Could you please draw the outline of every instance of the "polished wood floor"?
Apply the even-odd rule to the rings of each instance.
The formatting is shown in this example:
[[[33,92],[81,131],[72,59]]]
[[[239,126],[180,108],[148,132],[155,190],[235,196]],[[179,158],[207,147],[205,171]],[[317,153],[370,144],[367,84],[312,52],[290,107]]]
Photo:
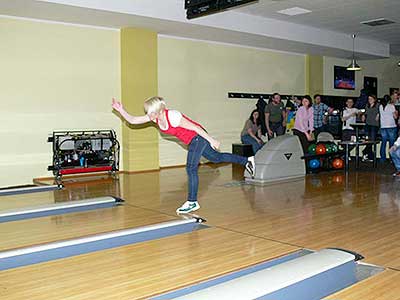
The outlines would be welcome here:
[[[400,299],[400,207],[399,182],[389,176],[373,172],[351,173],[346,177],[343,172],[309,175],[301,179],[261,186],[243,185],[240,169],[224,166],[213,167],[206,164],[200,168],[199,215],[207,219],[211,228],[195,232],[54,261],[0,272],[0,299],[12,300],[17,299],[75,299],[146,299],[153,295],[207,279],[304,248],[317,249],[328,247],[346,248],[364,254],[365,262],[387,267],[384,272],[327,298],[347,300],[376,299],[391,300]],[[0,210],[46,203],[77,200],[107,195],[120,196],[127,201],[124,206],[107,209],[62,215],[0,224],[0,250],[10,249],[96,233],[157,223],[177,219],[175,210],[186,198],[186,174],[183,167],[156,172],[133,174],[121,174],[118,181],[100,176],[66,180],[66,189],[59,191],[0,197]]]

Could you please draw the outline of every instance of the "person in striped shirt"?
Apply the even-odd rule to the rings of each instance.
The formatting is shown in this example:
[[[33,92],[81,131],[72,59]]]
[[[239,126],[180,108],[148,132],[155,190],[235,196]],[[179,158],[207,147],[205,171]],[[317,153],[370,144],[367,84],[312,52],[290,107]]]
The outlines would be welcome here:
[[[314,129],[315,137],[317,137],[320,132],[322,132],[327,131],[327,128],[325,114],[326,112],[330,113],[334,110],[324,103],[321,102],[321,95],[317,94],[314,97],[313,111],[314,113]]]

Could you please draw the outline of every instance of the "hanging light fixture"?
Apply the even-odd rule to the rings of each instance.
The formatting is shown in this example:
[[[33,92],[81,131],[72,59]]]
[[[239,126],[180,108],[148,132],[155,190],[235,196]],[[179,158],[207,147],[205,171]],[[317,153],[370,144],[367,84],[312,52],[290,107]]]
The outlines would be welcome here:
[[[355,39],[356,35],[354,34],[352,35],[353,43],[353,50],[351,63],[348,65],[347,70],[354,71],[360,71],[361,69],[361,68],[357,63],[355,57]]]

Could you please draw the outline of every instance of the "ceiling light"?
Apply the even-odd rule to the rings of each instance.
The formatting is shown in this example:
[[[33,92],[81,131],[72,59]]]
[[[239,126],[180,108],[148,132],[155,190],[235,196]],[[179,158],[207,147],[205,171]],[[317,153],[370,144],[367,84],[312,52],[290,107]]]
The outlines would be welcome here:
[[[353,52],[352,59],[348,67],[347,66],[347,70],[352,71],[360,71],[361,69],[361,68],[357,63],[355,57],[355,39],[356,35],[354,34],[352,35],[353,41]]]
[[[354,58],[350,61],[352,62],[347,66],[347,70],[352,71],[360,71],[361,69],[361,68],[357,63],[355,59]]]
[[[286,9],[278,11],[277,11],[278,13],[287,15],[292,16],[304,14],[312,12],[312,11],[298,7],[293,7],[291,8]]]

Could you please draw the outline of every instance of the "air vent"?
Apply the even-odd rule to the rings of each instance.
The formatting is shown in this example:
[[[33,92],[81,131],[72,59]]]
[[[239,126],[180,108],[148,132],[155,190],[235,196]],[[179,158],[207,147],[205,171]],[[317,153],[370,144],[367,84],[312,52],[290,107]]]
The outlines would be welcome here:
[[[387,19],[381,18],[380,19],[370,20],[361,22],[361,24],[363,24],[371,26],[379,26],[391,24],[395,23],[396,22]]]

